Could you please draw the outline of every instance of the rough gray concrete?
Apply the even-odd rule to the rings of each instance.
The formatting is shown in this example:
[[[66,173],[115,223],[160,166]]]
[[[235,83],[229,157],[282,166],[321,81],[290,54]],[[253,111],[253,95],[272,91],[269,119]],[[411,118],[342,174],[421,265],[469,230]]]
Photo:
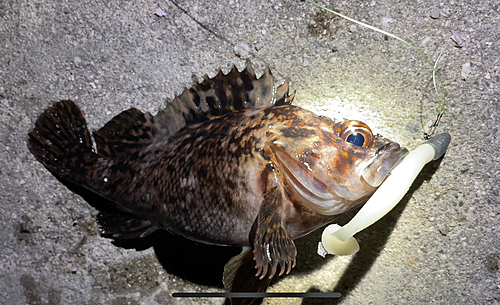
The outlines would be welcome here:
[[[99,235],[95,209],[60,183],[35,160],[26,147],[27,132],[43,109],[59,99],[74,99],[83,109],[91,129],[97,129],[120,111],[133,107],[149,112],[162,108],[166,101],[191,83],[191,75],[215,74],[218,68],[245,64],[233,52],[233,46],[244,43],[250,46],[250,58],[261,69],[267,63],[278,78],[290,77],[297,91],[296,104],[333,117],[364,120],[380,133],[414,149],[422,140],[422,123],[434,118],[437,104],[430,85],[431,70],[419,56],[403,44],[323,12],[309,4],[297,1],[236,1],[177,0],[178,7],[170,1],[26,1],[0,0],[0,237],[0,304],[222,304],[222,299],[174,299],[168,294],[173,291],[219,291],[223,261],[233,254],[227,249],[220,250],[188,243],[161,234],[144,243],[115,245]],[[352,1],[340,0],[326,5],[349,16],[391,32],[412,42],[434,61],[454,30],[466,40],[463,48],[448,47],[439,65],[449,95],[445,115],[438,130],[452,134],[452,144],[442,162],[427,167],[400,205],[377,224],[358,235],[362,250],[355,256],[320,258],[316,253],[320,230],[296,242],[299,254],[296,268],[272,286],[268,291],[337,291],[345,296],[340,300],[268,299],[265,304],[500,304],[499,177],[500,146],[499,117],[500,3],[494,0],[482,1],[453,0],[433,1]],[[160,8],[166,13],[161,17],[153,14]]]

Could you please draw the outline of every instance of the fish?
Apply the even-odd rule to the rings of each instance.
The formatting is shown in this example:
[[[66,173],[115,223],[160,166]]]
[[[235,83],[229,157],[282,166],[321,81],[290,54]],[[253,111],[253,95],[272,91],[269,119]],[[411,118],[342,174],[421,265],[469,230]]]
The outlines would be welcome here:
[[[290,94],[289,78],[277,87],[268,66],[259,78],[248,61],[245,69],[239,71],[235,66],[225,75],[221,70],[212,78],[205,75],[201,82],[195,81],[155,115],[132,108],[117,115],[101,128],[91,133],[87,127],[83,113],[73,101],[65,100],[54,103],[39,116],[34,127],[28,134],[28,148],[37,160],[58,179],[72,183],[112,202],[128,217],[120,226],[120,232],[113,234],[115,238],[144,237],[157,230],[165,230],[194,241],[209,244],[242,247],[242,252],[228,261],[224,268],[223,282],[227,291],[264,292],[273,278],[289,273],[296,263],[297,253],[294,240],[336,220],[340,215],[361,205],[366,201],[409,151],[397,143],[373,133],[365,123],[355,120],[337,121],[294,105],[295,90]],[[255,299],[232,299],[233,304],[251,304]]]

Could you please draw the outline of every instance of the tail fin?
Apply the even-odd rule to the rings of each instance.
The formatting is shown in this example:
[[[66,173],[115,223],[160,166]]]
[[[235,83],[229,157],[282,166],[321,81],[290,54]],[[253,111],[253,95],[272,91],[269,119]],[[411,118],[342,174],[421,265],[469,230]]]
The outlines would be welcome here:
[[[87,175],[89,170],[96,159],[96,154],[93,153],[91,137],[86,125],[86,122],[80,109],[74,102],[67,100],[63,100],[46,109],[39,117],[35,123],[35,127],[29,134],[28,148],[38,161],[42,163],[46,168],[56,176],[63,178],[75,183],[80,183]]]

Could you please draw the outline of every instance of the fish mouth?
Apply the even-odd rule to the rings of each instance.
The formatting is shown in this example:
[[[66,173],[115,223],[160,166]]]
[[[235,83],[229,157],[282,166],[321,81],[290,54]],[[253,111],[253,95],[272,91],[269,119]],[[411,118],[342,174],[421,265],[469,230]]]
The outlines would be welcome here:
[[[385,179],[390,173],[402,160],[408,153],[407,149],[394,142],[390,142],[380,147],[376,152],[375,156],[372,160],[363,170],[361,175],[368,184],[373,187],[378,187]]]

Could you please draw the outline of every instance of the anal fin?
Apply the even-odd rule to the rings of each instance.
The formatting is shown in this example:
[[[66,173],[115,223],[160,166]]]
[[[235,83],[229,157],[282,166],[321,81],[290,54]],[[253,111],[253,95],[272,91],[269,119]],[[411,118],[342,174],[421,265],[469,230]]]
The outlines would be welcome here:
[[[100,211],[97,217],[101,230],[101,236],[117,239],[126,239],[143,238],[155,232],[158,228],[150,221],[134,217],[134,216],[124,212],[112,212]]]
[[[255,262],[253,258],[254,256],[251,248],[245,247],[241,253],[230,260],[224,267],[223,282],[225,287],[228,292],[265,292],[271,280],[268,278],[260,279],[255,276]],[[234,305],[249,305],[260,299],[256,298],[232,298],[230,302]]]

